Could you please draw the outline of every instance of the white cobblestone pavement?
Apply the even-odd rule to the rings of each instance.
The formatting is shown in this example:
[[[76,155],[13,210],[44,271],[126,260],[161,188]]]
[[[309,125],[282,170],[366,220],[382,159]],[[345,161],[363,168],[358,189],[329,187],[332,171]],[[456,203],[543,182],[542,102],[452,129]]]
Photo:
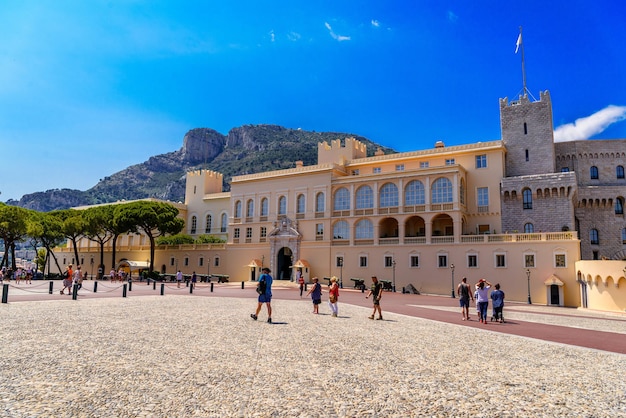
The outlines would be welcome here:
[[[310,301],[274,300],[274,324],[266,323],[265,307],[257,322],[248,317],[257,304],[253,298],[188,297],[175,295],[81,300],[70,303],[63,301],[38,301],[3,304],[0,308],[0,385],[1,415],[5,417],[406,417],[417,416],[452,417],[626,417],[626,356],[394,314],[385,312],[385,321],[368,320],[371,309],[341,304],[339,318],[332,318],[325,303],[317,316],[310,313]]]

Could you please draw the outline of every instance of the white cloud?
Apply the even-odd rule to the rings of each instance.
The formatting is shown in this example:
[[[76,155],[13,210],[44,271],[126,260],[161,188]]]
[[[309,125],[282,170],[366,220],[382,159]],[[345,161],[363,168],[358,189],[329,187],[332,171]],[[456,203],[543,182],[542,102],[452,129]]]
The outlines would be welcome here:
[[[351,39],[349,36],[339,35],[334,32],[330,24],[326,22],[325,21],[325,26],[328,30],[332,38],[338,41],[347,41]]]
[[[372,19],[371,21],[371,25],[375,27],[379,27],[380,25],[379,21]]]
[[[458,19],[458,15],[457,15],[453,12],[452,11],[448,11],[447,13],[447,17],[450,22],[455,23],[456,23]]]
[[[273,42],[275,42],[275,34],[273,30],[272,29],[269,33],[270,37],[270,41]]]
[[[301,36],[299,33],[292,31],[287,34],[287,37],[290,41],[294,42],[298,41],[301,37]]]
[[[554,132],[554,142],[563,142],[588,139],[597,134],[602,132],[614,123],[626,120],[626,106],[620,106],[610,105],[605,108],[589,116],[577,119],[574,123],[565,124],[556,128]]]

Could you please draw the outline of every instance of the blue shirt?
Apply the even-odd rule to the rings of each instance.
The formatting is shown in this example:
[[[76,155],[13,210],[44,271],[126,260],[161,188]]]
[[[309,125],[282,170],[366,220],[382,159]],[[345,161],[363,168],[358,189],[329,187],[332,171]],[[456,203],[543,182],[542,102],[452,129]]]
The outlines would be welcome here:
[[[264,295],[272,296],[271,289],[272,284],[273,280],[271,276],[268,274],[264,273],[260,276],[259,281],[264,281],[266,285],[265,291]]]
[[[322,288],[320,284],[315,282],[314,287],[311,293],[311,298],[314,299],[321,299]]]
[[[502,307],[504,303],[504,299],[505,295],[503,291],[499,290],[494,290],[496,291],[491,292],[492,305],[494,308],[497,307]]]

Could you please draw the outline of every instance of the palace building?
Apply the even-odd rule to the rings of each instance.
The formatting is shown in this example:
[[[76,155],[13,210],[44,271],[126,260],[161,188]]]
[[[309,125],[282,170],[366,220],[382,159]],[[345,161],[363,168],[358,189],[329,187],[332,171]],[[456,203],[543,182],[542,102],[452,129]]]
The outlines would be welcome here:
[[[293,280],[296,269],[302,269],[304,278],[337,276],[344,287],[351,287],[361,279],[368,285],[373,274],[399,292],[413,288],[423,293],[453,295],[462,276],[472,283],[483,277],[502,286],[508,299],[550,305],[591,307],[599,309],[620,310],[626,309],[626,270],[622,271],[626,254],[626,222],[624,215],[626,140],[578,141],[554,144],[551,97],[546,90],[536,102],[523,95],[517,100],[500,99],[501,140],[453,146],[438,142],[430,149],[366,157],[365,145],[351,137],[318,144],[318,163],[307,167],[297,161],[294,168],[233,177],[230,192],[222,192],[222,175],[209,170],[192,171],[187,176],[185,204],[178,205],[186,224],[185,233],[195,236],[208,233],[225,239],[227,243],[158,247],[154,267],[166,274],[181,268],[183,273],[228,274],[233,281],[255,280],[264,266],[270,267],[276,280]],[[129,237],[118,241],[119,262],[126,260],[146,260],[146,240]],[[90,255],[97,248],[85,238],[79,242],[79,252]],[[612,268],[594,269],[592,260],[613,259]],[[575,265],[585,259],[584,270]]]

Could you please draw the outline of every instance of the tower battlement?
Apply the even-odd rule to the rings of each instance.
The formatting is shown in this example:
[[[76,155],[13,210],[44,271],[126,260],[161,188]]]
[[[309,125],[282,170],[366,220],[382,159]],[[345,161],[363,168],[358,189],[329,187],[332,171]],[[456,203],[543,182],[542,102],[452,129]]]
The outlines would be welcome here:
[[[357,140],[353,137],[346,137],[343,145],[341,139],[332,140],[330,145],[325,141],[318,144],[318,164],[334,163],[339,164],[343,164],[347,161],[360,158],[365,158],[367,155],[367,149],[365,144]]]

